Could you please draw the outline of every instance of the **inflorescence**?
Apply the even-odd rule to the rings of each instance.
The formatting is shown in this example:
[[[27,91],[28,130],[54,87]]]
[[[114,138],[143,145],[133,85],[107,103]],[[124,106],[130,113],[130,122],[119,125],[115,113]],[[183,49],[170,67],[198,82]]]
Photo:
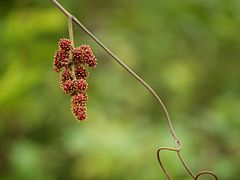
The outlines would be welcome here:
[[[68,39],[61,39],[58,45],[58,49],[55,54],[54,59],[54,71],[58,73],[62,70],[60,83],[63,91],[66,94],[71,94],[71,100],[72,112],[78,120],[82,121],[86,119],[86,102],[88,98],[86,93],[88,85],[86,80],[90,72],[84,67],[87,66],[91,68],[95,68],[97,64],[97,61],[89,45],[81,45],[80,47],[74,48],[72,42]]]

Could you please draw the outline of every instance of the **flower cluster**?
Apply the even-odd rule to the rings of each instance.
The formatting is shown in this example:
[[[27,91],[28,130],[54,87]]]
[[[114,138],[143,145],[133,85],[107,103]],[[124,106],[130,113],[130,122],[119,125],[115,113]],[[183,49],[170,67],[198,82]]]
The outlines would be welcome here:
[[[86,119],[86,102],[88,98],[86,93],[88,85],[86,80],[89,74],[88,70],[83,66],[87,66],[91,68],[95,68],[97,64],[97,61],[92,51],[90,46],[86,45],[81,45],[80,47],[74,48],[72,42],[68,39],[61,39],[58,44],[58,49],[55,54],[54,59],[54,66],[53,70],[58,73],[62,70],[61,77],[61,81],[60,81],[62,89],[65,94],[71,94],[71,100],[72,112],[76,118],[81,121]]]

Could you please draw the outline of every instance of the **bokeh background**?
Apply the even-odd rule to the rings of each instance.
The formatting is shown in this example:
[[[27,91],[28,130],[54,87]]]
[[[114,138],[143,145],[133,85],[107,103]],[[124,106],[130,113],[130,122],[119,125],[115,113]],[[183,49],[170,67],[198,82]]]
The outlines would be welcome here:
[[[141,85],[117,64],[80,29],[74,27],[76,46],[86,43],[91,45],[98,59],[98,67],[90,73],[89,84],[88,119],[82,123],[75,121],[70,110],[70,98],[62,93],[59,83],[59,75],[52,71],[52,60],[59,38],[68,37],[66,17],[48,0],[0,0],[0,179],[7,180],[104,179],[145,180],[166,179],[159,167],[156,156],[156,149],[162,146],[173,146],[173,142],[165,121],[157,103]],[[183,155],[195,173],[206,169],[214,171],[221,179],[234,180],[240,178],[240,154],[239,150],[240,124],[240,35],[240,0],[234,0],[130,0],[62,0],[61,3],[84,23],[92,32],[120,57],[157,91],[168,107],[177,134],[184,144]],[[175,153],[163,152],[163,160],[166,168],[174,179],[191,180],[181,165]],[[209,179],[205,176],[201,179]]]

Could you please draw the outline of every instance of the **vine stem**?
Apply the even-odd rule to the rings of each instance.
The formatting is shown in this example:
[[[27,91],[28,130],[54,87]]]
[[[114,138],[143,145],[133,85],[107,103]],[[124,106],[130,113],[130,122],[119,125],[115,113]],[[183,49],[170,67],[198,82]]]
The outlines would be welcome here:
[[[69,39],[71,40],[73,46],[74,48],[74,36],[73,29],[72,20],[72,16],[68,16],[68,20],[67,18],[68,22]]]
[[[161,150],[165,150],[176,151],[178,155],[180,160],[187,171],[194,179],[198,179],[201,175],[206,174],[207,174],[211,175],[217,179],[218,179],[217,176],[210,171],[202,171],[195,176],[185,162],[183,158],[180,153],[181,149],[182,149],[182,145],[177,136],[175,132],[167,109],[165,105],[157,93],[152,89],[150,85],[146,82],[129,67],[118,57],[106,46],[88,30],[78,19],[69,12],[56,0],[49,0],[59,9],[60,9],[63,14],[68,18],[68,22],[69,34],[70,40],[74,41],[72,22],[76,23],[76,25],[88,34],[99,46],[103,48],[103,50],[107,53],[121,66],[130,74],[144,86],[153,96],[158,102],[165,117],[167,122],[168,127],[174,141],[176,147],[174,148],[164,147],[166,148],[159,148],[157,152],[157,155],[159,163],[164,173],[168,178],[168,179],[172,179],[165,169],[160,159],[160,152]]]
[[[69,38],[72,43],[72,47],[74,48],[75,47],[74,43],[74,39],[73,26],[72,16],[67,16],[68,27],[69,37]],[[76,81],[76,78],[74,68],[71,67],[70,70],[72,74],[74,81]],[[72,53],[70,53],[70,58],[72,62]]]

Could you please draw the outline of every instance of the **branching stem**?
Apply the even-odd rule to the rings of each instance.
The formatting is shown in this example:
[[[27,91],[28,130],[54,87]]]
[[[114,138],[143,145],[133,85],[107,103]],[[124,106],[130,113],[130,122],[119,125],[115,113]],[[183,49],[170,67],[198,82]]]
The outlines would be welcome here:
[[[178,155],[180,160],[187,171],[193,178],[193,179],[197,180],[201,175],[206,174],[213,176],[216,180],[218,180],[217,176],[210,171],[202,171],[195,176],[187,165],[180,153],[181,149],[182,149],[182,145],[177,136],[174,130],[168,111],[165,105],[161,99],[156,92],[152,89],[150,85],[146,82],[129,67],[118,57],[107,47],[97,38],[74,16],[69,12],[56,0],[51,0],[55,6],[61,10],[64,15],[68,18],[68,24],[70,40],[74,41],[73,34],[72,22],[76,23],[76,25],[88,34],[99,46],[103,48],[103,50],[107,53],[119,64],[146,88],[154,97],[157,100],[166,119],[168,126],[170,132],[174,141],[175,147],[175,148],[166,147],[158,149],[157,154],[158,159],[160,166],[162,169],[165,175],[171,180],[172,178],[167,172],[164,167],[162,161],[161,163],[160,155],[160,151],[165,150],[173,151],[177,152]]]

